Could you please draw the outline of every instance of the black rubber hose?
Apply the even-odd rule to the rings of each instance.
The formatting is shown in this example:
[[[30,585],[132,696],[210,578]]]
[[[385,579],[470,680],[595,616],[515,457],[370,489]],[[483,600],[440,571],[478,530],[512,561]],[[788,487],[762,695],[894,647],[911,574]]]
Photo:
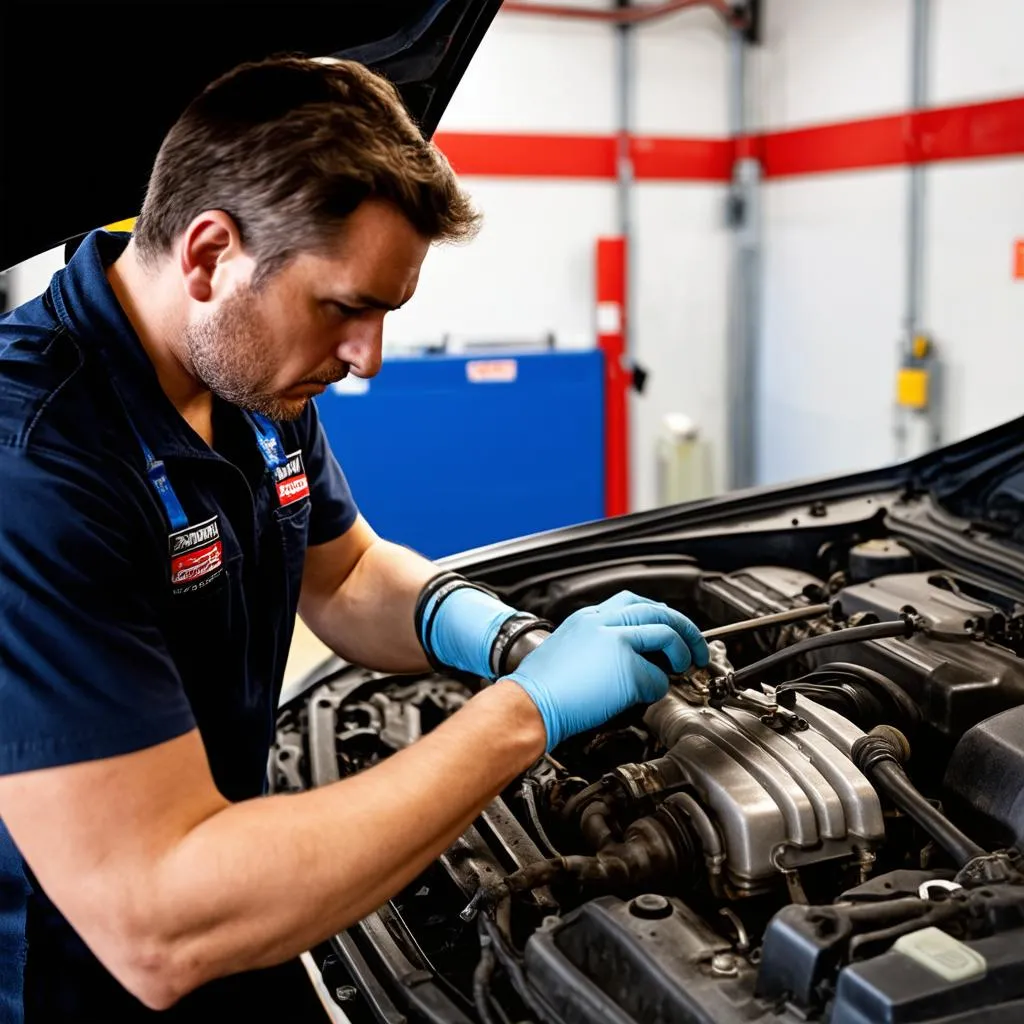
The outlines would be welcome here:
[[[532,826],[540,843],[545,849],[548,855],[554,857],[560,856],[560,852],[550,840],[541,822],[536,802],[535,791],[536,782],[528,777],[523,780],[521,794]]]
[[[924,797],[904,773],[902,763],[910,746],[898,731],[883,725],[856,741],[851,750],[851,758],[857,766],[892,803],[920,826],[952,859],[959,869],[978,857],[985,856],[987,852],[959,829]]]
[[[506,973],[516,993],[538,1021],[551,1020],[552,1011],[543,998],[532,990],[526,977],[521,963],[494,922],[485,915],[480,915],[478,927],[482,936],[486,935],[489,939],[496,958]]]
[[[809,637],[741,668],[733,672],[732,681],[734,687],[741,688],[756,677],[761,677],[779,666],[794,660],[813,650],[851,643],[898,637],[910,637],[916,630],[916,624],[907,617],[897,621],[889,621],[839,629],[829,633]]]
[[[892,763],[879,763],[872,771],[871,780],[902,810],[927,832],[951,857],[959,868],[977,857],[985,855],[987,851],[975,843],[954,825],[915,788],[899,765]]]
[[[482,1024],[498,1024],[490,1004],[490,983],[497,962],[489,936],[481,935],[481,952],[480,959],[474,971],[472,982],[474,1003]]]
[[[584,803],[604,792],[608,785],[607,781],[602,778],[596,782],[589,784],[585,788],[568,799],[562,808],[561,815],[565,820],[571,820]]]
[[[920,710],[907,693],[894,682],[883,674],[865,666],[844,662],[831,662],[820,666],[810,673],[791,683],[822,681],[822,676],[842,676],[853,677],[862,682],[877,695],[883,694],[903,716],[907,726],[916,730],[921,720]]]

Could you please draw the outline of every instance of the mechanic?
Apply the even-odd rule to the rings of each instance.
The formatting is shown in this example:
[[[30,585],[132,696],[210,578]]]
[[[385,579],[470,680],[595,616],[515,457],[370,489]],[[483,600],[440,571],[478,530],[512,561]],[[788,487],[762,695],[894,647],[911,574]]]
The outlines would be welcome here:
[[[411,299],[429,245],[471,238],[479,218],[439,151],[421,137],[391,85],[354,63],[281,57],[235,68],[194,100],[163,140],[133,234],[88,234],[43,295],[3,316],[0,329],[0,1021],[135,1020],[162,1010],[181,1020],[302,1020],[304,996],[323,1018],[297,956],[381,905],[433,861],[507,783],[563,738],[666,692],[667,676],[646,655],[661,650],[677,672],[707,660],[707,647],[693,623],[673,609],[624,593],[570,617],[511,673],[501,673],[509,639],[538,624],[485,590],[376,535],[359,513],[309,400],[348,373],[371,378],[380,368],[383,317]],[[442,665],[494,682],[420,742],[355,777],[301,794],[263,795],[278,698],[297,609],[316,636],[345,659],[391,673],[421,673]],[[514,465],[525,438],[512,422],[497,467]],[[423,451],[443,473],[444,451]]]

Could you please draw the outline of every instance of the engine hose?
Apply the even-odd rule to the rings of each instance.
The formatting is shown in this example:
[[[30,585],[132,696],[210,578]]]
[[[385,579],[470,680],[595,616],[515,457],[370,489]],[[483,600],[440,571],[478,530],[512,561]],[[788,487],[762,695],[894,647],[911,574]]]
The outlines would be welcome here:
[[[778,686],[773,693],[779,705],[789,710],[795,709],[797,696],[804,696],[834,710],[858,723],[872,716],[872,725],[884,720],[885,707],[878,699],[861,681],[847,679],[831,674],[809,674]]]
[[[905,616],[897,621],[888,621],[859,626],[841,628],[832,632],[809,637],[736,670],[731,677],[733,687],[741,688],[756,677],[761,677],[779,666],[794,660],[813,650],[851,643],[899,637],[909,637],[919,628],[911,617]]]
[[[521,794],[532,826],[538,839],[549,856],[558,857],[560,853],[550,840],[541,822],[536,802],[535,788],[537,784],[532,778],[527,777],[523,779]]]
[[[567,800],[561,811],[561,816],[566,820],[570,820],[583,804],[598,794],[603,793],[609,784],[606,779],[602,779],[590,784]]]
[[[539,1022],[552,1019],[553,1011],[531,986],[527,979],[520,961],[494,922],[485,915],[481,915],[478,924],[481,940],[486,936],[498,961],[508,976],[517,994],[530,1012]]]
[[[830,604],[824,603],[790,609],[728,624],[703,631],[702,635],[705,640],[717,639],[773,626],[803,621],[827,614],[831,608]]]
[[[462,920],[471,920],[481,908],[490,909],[508,896],[563,882],[594,885],[610,891],[619,891],[659,882],[664,879],[683,877],[692,872],[696,861],[696,844],[689,829],[669,813],[661,813],[654,816],[637,819],[626,830],[621,842],[609,842],[594,855],[567,855],[531,863],[497,882],[481,887],[461,914]]]
[[[785,684],[786,688],[802,683],[826,683],[830,677],[851,677],[864,684],[876,697],[883,696],[899,711],[903,718],[903,723],[910,731],[916,731],[921,721],[921,714],[919,709],[909,696],[894,682],[883,674],[865,666],[844,662],[832,662],[822,665],[806,675]]]
[[[489,937],[481,934],[481,952],[480,959],[473,973],[472,986],[474,1003],[482,1024],[498,1024],[492,1009],[490,1001],[490,986],[497,960]]]
[[[874,932],[868,932],[854,936],[850,941],[849,954],[851,961],[866,959],[881,953],[890,947],[892,943],[903,935],[940,924],[963,915],[966,909],[964,905],[950,901],[936,905],[926,913]]]
[[[855,741],[851,750],[851,758],[855,764],[892,803],[918,824],[952,859],[959,869],[976,858],[986,856],[987,852],[967,836],[927,800],[911,782],[904,771],[903,764],[909,754],[909,744],[899,731],[887,726],[880,726]]]
[[[580,831],[590,848],[596,850],[601,849],[605,844],[614,839],[614,833],[611,823],[611,812],[604,800],[592,800],[585,806],[580,816]],[[558,856],[557,850],[554,856]]]

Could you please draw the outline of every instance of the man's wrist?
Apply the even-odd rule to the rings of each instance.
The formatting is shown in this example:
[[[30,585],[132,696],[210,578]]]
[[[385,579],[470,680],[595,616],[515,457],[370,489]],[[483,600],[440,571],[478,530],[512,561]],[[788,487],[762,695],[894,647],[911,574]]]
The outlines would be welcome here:
[[[495,723],[499,726],[503,743],[508,743],[512,747],[511,755],[523,771],[545,752],[547,743],[547,732],[543,718],[537,705],[526,691],[512,679],[501,679],[495,684],[480,691],[470,703],[478,705],[482,711],[486,709],[495,715]]]
[[[553,625],[528,612],[519,611],[503,602],[493,591],[453,572],[445,572],[428,581],[421,592],[414,613],[415,629],[432,668],[441,672],[447,667],[471,673],[486,679],[496,679],[512,671],[537,642],[524,637],[538,629],[553,630]]]

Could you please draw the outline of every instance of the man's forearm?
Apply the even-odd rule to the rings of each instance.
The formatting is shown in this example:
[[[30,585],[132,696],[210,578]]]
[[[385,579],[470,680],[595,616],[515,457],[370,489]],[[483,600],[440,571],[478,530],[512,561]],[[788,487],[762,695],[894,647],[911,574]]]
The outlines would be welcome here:
[[[304,596],[299,608],[303,619],[322,642],[347,660],[381,671],[414,672],[428,669],[427,661],[414,629],[413,616],[418,597],[425,583],[440,571],[434,563],[404,547],[377,538],[364,552],[342,585],[327,599],[315,603]]]
[[[146,910],[159,922],[159,948],[168,952],[172,964],[160,964],[161,977],[172,979],[173,999],[206,980],[231,972],[273,964],[300,953],[361,918],[397,892],[443,851],[502,788],[544,751],[545,730],[532,700],[514,683],[504,681],[474,697],[462,710],[418,743],[357,776],[308,793],[276,796],[231,805],[198,825],[171,849],[150,881],[153,897]]]

